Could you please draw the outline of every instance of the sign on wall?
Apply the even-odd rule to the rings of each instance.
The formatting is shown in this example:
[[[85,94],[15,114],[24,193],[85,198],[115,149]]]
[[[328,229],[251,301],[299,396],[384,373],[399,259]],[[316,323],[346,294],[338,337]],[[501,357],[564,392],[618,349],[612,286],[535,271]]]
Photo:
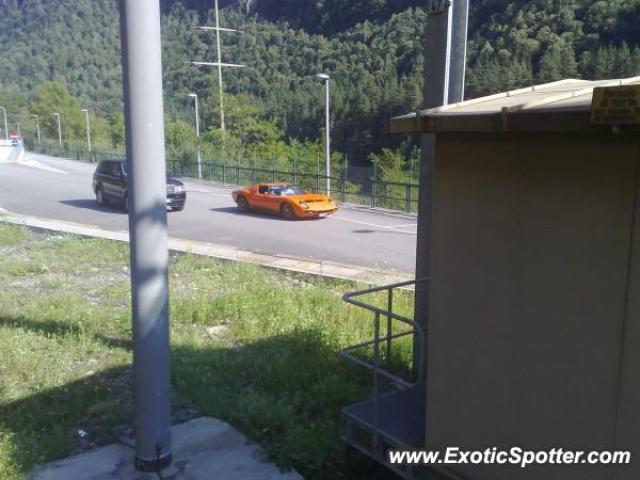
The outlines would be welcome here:
[[[591,111],[591,120],[592,124],[605,125],[640,124],[640,85],[628,85],[626,86],[602,87],[594,87]]]

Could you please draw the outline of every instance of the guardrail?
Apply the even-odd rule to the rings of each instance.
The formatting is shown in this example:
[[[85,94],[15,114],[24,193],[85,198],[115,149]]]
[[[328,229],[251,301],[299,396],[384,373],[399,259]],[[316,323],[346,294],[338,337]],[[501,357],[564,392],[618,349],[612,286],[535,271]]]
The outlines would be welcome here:
[[[342,413],[345,424],[343,441],[384,465],[404,478],[414,478],[413,466],[402,467],[388,463],[387,452],[391,449],[411,449],[424,447],[426,404],[426,327],[421,326],[412,319],[394,312],[394,290],[424,283],[429,280],[425,278],[347,293],[343,297],[344,301],[370,311],[373,315],[373,339],[343,349],[339,354],[347,360],[370,371],[373,385],[372,396],[368,400],[343,408]],[[402,364],[409,358],[416,362],[409,368],[400,368],[403,374],[392,370],[399,367],[393,363],[393,342],[408,336],[412,337],[413,354],[407,357]],[[357,297],[386,291],[386,309],[363,301]],[[394,323],[400,323],[400,328],[394,328]]]
[[[418,207],[419,185],[411,183],[392,182],[371,178],[363,180],[348,179],[345,175],[331,177],[331,190],[329,194],[340,201],[357,205],[401,211],[408,213],[416,213]],[[249,167],[230,163],[205,160],[202,164],[203,179],[228,185],[244,185],[259,182],[289,182],[298,184],[317,193],[326,193],[326,176],[316,173],[260,168],[255,165]],[[90,152],[84,147],[44,143],[36,144],[25,140],[25,147],[30,151],[60,157],[93,162],[97,162],[103,159],[125,157],[124,151],[106,151],[94,150]],[[196,164],[187,164],[175,159],[167,158],[167,170],[173,175],[191,178],[198,178]]]

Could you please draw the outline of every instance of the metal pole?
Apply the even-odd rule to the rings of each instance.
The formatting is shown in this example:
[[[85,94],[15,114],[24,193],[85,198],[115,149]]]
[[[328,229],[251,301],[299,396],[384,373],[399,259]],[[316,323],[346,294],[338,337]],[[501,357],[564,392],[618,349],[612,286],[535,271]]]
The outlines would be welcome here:
[[[200,146],[200,135],[199,114],[198,95],[194,93],[190,93],[189,96],[194,98],[195,106],[195,116],[196,138],[196,155],[198,178],[202,179],[201,153]]]
[[[326,165],[326,173],[327,179],[326,181],[327,195],[331,195],[331,180],[330,137],[330,80],[328,77],[325,82],[326,88],[325,118],[326,130],[326,143],[325,147]]]
[[[4,134],[5,140],[8,140],[8,128],[7,119],[6,110],[4,107],[0,106],[0,108],[3,112],[4,119],[4,123],[5,135]]]
[[[135,467],[142,471],[158,471],[171,464],[170,403],[170,369],[168,287],[168,244],[166,203],[165,151],[161,56],[160,11],[158,0],[120,0],[120,12],[126,122],[126,140],[128,164],[129,214],[133,340],[134,349],[135,431]]]
[[[224,133],[225,129],[224,106],[223,95],[222,67],[221,52],[220,32],[219,19],[219,11],[218,0],[214,0],[215,12],[215,21],[216,37],[217,53],[218,71],[219,93],[220,117],[220,121],[221,129]]]
[[[59,146],[62,146],[62,142],[61,125],[61,118],[59,113],[56,112],[52,114],[57,117],[57,122],[58,134]]]
[[[89,113],[88,109],[84,109],[81,111],[85,113],[86,124],[87,138],[88,152],[91,153],[91,145],[90,126]]]
[[[448,2],[437,0],[430,0],[428,4],[428,18],[424,40],[424,72],[425,78],[423,94],[423,107],[427,109],[447,104],[449,92],[452,12]],[[416,266],[416,278],[430,277],[431,272],[431,231],[433,208],[436,139],[434,134],[421,134],[421,152],[420,187],[418,202],[418,215]],[[428,326],[429,282],[416,285],[415,291],[415,320],[423,329]],[[418,370],[427,366],[418,364],[426,359],[426,355],[422,360],[419,350],[420,343],[416,335],[414,339],[414,368]]]
[[[452,6],[451,21],[450,76],[448,98],[448,103],[453,103],[462,102],[464,97],[466,59],[469,10],[469,0],[454,0]]]
[[[21,135],[20,122],[17,122],[17,132],[18,138],[22,138]]]
[[[36,121],[36,125],[37,141],[39,145],[41,142],[40,132],[39,125],[39,116],[37,115],[32,115],[32,117],[34,117]]]

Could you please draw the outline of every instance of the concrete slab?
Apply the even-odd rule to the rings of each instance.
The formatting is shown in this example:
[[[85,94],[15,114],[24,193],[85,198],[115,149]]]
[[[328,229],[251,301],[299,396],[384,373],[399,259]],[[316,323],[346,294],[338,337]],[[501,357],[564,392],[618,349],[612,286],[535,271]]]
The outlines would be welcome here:
[[[216,419],[204,417],[172,427],[173,463],[166,469],[158,473],[144,473],[136,471],[133,466],[134,450],[127,446],[120,444],[108,446],[45,465],[37,469],[29,475],[28,480],[198,480],[303,480],[296,471],[283,472],[274,465],[266,461],[266,455],[262,449],[250,441],[227,423]]]

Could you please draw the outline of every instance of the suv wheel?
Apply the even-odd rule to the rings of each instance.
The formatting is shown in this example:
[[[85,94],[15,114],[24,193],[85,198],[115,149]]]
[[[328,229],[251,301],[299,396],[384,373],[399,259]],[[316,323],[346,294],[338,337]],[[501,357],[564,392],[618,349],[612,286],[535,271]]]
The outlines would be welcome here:
[[[107,203],[103,193],[102,187],[98,185],[95,192],[96,196],[96,200],[99,206],[103,206]]]

